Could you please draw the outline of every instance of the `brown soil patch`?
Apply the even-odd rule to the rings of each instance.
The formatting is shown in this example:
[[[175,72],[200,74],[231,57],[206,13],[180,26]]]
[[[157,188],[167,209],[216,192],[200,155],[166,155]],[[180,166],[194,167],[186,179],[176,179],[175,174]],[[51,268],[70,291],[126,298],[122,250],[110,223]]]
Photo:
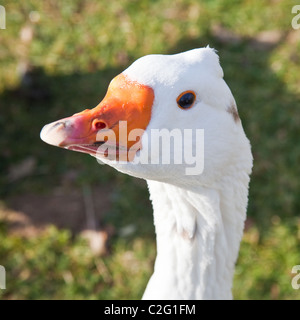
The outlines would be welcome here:
[[[0,213],[9,224],[10,232],[25,236],[32,236],[44,230],[46,226],[53,225],[59,228],[68,229],[74,233],[78,233],[87,230],[92,230],[101,229],[101,222],[103,217],[109,210],[111,205],[110,196],[112,190],[108,187],[96,187],[98,188],[88,189],[88,197],[86,191],[78,189],[66,190],[56,190],[53,194],[39,195],[30,193],[16,196],[10,198],[8,203],[9,209],[3,209]]]

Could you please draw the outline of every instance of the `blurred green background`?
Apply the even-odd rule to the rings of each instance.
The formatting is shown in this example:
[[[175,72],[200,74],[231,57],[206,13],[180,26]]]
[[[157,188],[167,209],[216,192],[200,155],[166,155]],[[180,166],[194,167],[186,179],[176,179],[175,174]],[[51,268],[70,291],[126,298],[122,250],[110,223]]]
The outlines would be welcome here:
[[[218,50],[226,80],[236,99],[246,133],[251,141],[254,155],[254,167],[250,188],[248,215],[245,232],[237,265],[233,290],[235,299],[300,299],[300,290],[294,290],[291,285],[291,268],[300,263],[300,192],[299,188],[300,130],[300,30],[294,30],[291,25],[292,16],[291,10],[296,1],[182,0],[121,0],[115,1],[77,0],[17,1],[4,2],[6,10],[6,30],[0,30],[0,249],[0,265],[5,266],[7,273],[7,290],[0,290],[0,299],[140,299],[151,274],[155,257],[155,240],[151,207],[145,182],[118,173],[108,166],[100,166],[92,157],[55,148],[45,144],[38,137],[43,125],[87,108],[94,107],[103,97],[110,80],[140,56],[153,53],[171,54],[209,44]]]

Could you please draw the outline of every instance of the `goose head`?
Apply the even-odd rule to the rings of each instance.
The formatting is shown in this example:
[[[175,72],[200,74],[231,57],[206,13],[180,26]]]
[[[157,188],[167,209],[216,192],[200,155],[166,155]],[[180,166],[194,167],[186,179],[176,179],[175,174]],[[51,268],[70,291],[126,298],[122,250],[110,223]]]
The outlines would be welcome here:
[[[213,49],[206,47],[172,55],[149,55],[139,59],[111,81],[106,95],[97,107],[76,114],[72,116],[46,125],[41,132],[41,139],[50,144],[71,150],[87,153],[122,172],[141,178],[185,186],[199,184],[212,186],[228,171],[243,167],[249,173],[252,160],[249,143],[244,133],[232,93],[223,79],[223,71],[220,65],[218,56]]]

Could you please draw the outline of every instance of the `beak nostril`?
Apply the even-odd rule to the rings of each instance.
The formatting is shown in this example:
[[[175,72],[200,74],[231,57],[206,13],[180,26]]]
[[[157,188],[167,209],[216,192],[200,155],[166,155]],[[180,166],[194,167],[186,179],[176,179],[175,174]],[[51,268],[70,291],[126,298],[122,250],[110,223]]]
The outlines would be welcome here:
[[[94,120],[93,123],[93,128],[96,130],[101,130],[106,128],[107,126],[105,122],[98,120]]]

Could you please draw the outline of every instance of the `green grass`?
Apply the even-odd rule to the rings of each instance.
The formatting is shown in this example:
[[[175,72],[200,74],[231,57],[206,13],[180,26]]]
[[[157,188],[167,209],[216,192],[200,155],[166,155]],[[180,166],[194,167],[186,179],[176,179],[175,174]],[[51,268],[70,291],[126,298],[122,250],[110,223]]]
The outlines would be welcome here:
[[[27,193],[48,193],[62,183],[64,175],[70,169],[79,173],[74,186],[112,186],[112,207],[105,213],[103,224],[114,225],[117,233],[111,240],[111,251],[106,257],[94,257],[83,239],[50,226],[44,234],[25,239],[10,233],[8,224],[0,213],[0,263],[7,268],[7,290],[0,291],[1,299],[43,299],[50,298],[131,299],[140,298],[151,273],[155,256],[154,230],[152,224],[152,212],[145,184],[116,172],[107,166],[99,166],[93,158],[48,146],[39,140],[40,129],[44,124],[96,105],[103,97],[109,81],[138,57],[152,53],[174,53],[209,44],[218,50],[227,81],[236,99],[245,130],[252,144],[254,159],[254,167],[251,181],[248,213],[253,225],[245,234],[237,266],[233,292],[236,299],[300,299],[300,292],[291,288],[291,268],[300,263],[300,225],[297,217],[300,210],[299,164],[300,154],[300,114],[299,110],[300,86],[300,31],[291,31],[291,1],[260,1],[217,0],[209,1],[181,0],[169,1],[165,0],[147,1],[143,0],[101,1],[91,0],[33,1],[11,1],[6,5],[7,29],[0,32],[0,198],[8,208],[11,196]],[[30,156],[37,160],[36,173],[12,183],[9,178],[9,168]],[[278,30],[282,32],[282,40],[272,46],[262,47],[257,45],[258,35],[265,30]],[[17,71],[25,62],[39,68],[33,78],[33,84],[20,85],[20,78]],[[214,31],[217,24],[238,35],[238,42],[223,41]],[[20,30],[28,25],[34,31],[33,40],[27,43],[20,40]],[[127,238],[118,237],[118,229],[133,223],[136,227],[135,233]],[[30,22],[31,11],[39,12],[39,22]],[[39,93],[43,96],[35,99],[31,93]]]

